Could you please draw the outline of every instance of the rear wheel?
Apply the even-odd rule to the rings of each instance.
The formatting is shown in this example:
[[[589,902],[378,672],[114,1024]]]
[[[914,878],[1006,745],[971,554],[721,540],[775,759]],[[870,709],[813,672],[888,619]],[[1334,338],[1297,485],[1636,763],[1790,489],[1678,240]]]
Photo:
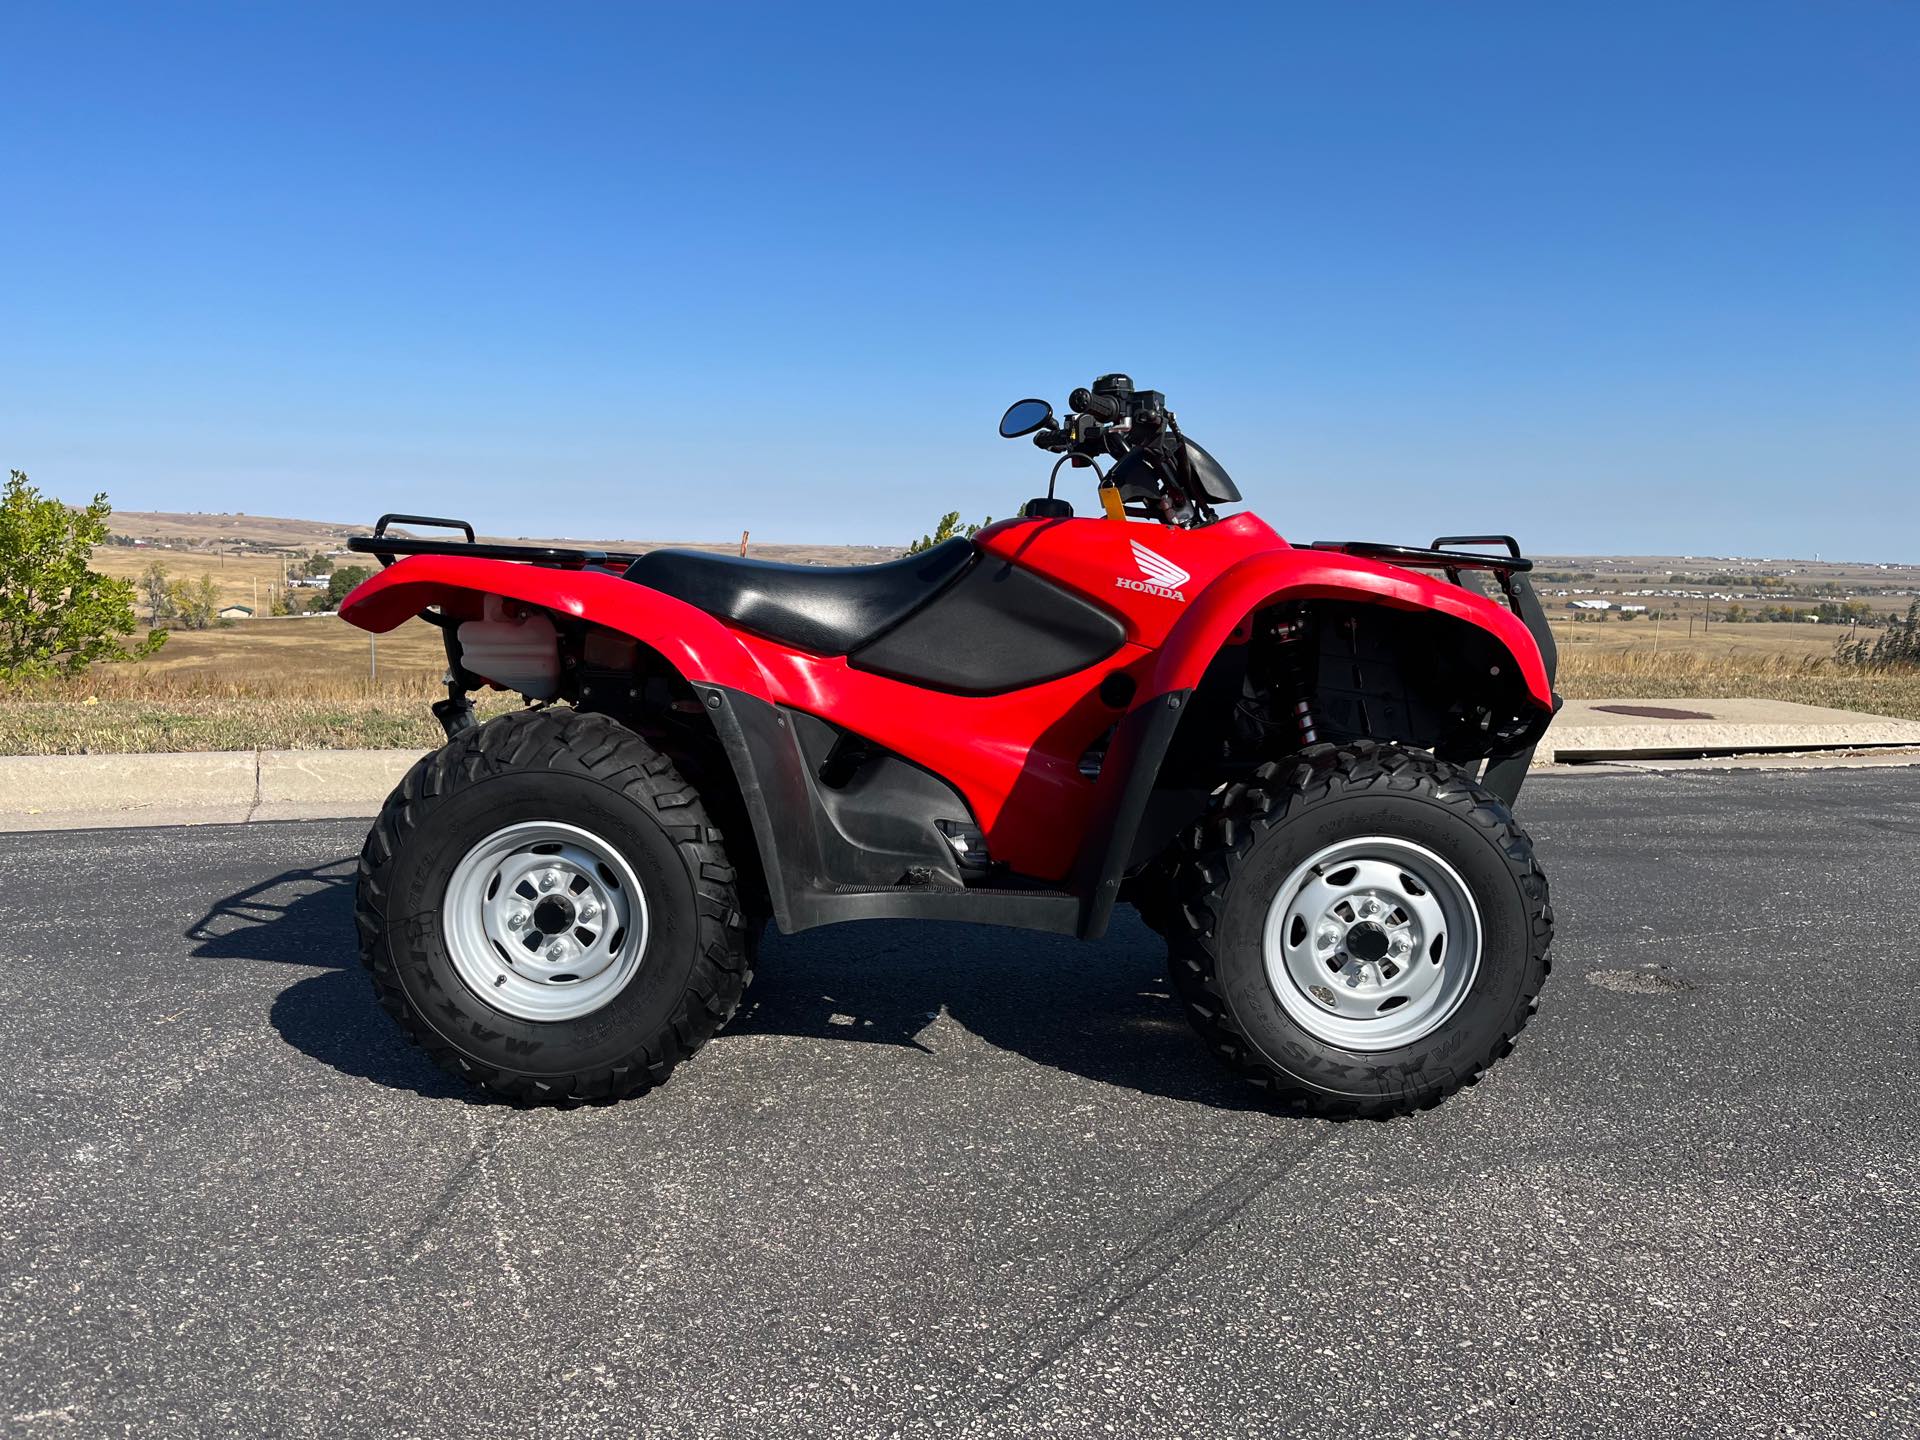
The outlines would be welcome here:
[[[617,1098],[659,1083],[731,1016],[749,979],[757,927],[747,920],[723,842],[699,797],[666,757],[606,717],[552,709],[505,716],[460,737],[418,763],[390,798],[363,847],[357,900],[362,952],[382,1004],[438,1063],[471,1082],[515,1100],[554,1102]]]
[[[1261,1086],[1307,1109],[1332,1115],[1385,1116],[1433,1105],[1507,1053],[1535,1006],[1547,969],[1553,922],[1547,886],[1528,839],[1502,803],[1461,771],[1417,750],[1369,743],[1311,748],[1221,792],[1210,815],[1185,836],[1175,883],[1183,921],[1170,936],[1173,978],[1196,1028],[1221,1057]]]

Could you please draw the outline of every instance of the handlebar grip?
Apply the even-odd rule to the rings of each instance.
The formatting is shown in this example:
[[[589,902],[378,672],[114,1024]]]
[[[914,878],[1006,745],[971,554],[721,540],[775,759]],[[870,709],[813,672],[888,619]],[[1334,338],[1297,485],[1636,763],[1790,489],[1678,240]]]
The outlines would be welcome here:
[[[1101,421],[1116,421],[1124,414],[1124,403],[1116,397],[1096,394],[1081,386],[1069,395],[1069,405],[1072,410]]]

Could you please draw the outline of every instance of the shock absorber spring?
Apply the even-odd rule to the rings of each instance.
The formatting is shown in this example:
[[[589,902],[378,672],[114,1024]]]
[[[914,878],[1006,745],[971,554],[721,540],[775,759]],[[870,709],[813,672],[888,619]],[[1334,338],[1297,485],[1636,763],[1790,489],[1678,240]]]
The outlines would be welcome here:
[[[1312,703],[1311,675],[1306,647],[1309,631],[1307,624],[1299,619],[1276,621],[1270,632],[1273,643],[1280,694],[1292,697],[1290,713],[1298,732],[1299,742],[1303,747],[1318,743],[1318,724]]]

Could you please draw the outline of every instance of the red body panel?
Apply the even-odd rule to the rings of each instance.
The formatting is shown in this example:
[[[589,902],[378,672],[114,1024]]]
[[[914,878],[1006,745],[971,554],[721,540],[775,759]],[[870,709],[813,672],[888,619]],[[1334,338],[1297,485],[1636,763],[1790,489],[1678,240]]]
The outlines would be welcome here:
[[[1198,530],[1178,530],[1150,523],[1120,524],[1102,519],[1000,522],[976,537],[983,549],[1043,573],[1125,618],[1130,642],[1162,650],[1152,684],[1141,697],[1194,686],[1221,644],[1247,615],[1278,597],[1344,599],[1447,614],[1491,632],[1515,655],[1530,693],[1544,708],[1552,705],[1551,689],[1537,645],[1521,620],[1503,605],[1429,574],[1338,552],[1291,547],[1256,516],[1243,513]],[[1143,580],[1133,549],[1136,543],[1188,574],[1187,582],[1156,589],[1129,588],[1116,582]]]
[[[370,577],[348,595],[340,607],[340,617],[363,629],[383,634],[433,604],[463,618],[478,617],[485,595],[497,595],[568,616],[588,620],[642,640],[663,655],[685,677],[765,696],[765,686],[738,634],[705,612],[607,571],[542,568],[511,561],[422,554],[404,559]]]
[[[478,615],[484,595],[495,594],[620,631],[652,647],[686,677],[822,716],[885,746],[949,780],[969,800],[994,856],[1022,873],[1050,881],[1065,877],[1079,851],[1097,785],[1078,771],[1079,757],[1119,717],[1096,694],[1107,673],[1124,669],[1137,680],[1136,706],[1196,685],[1213,657],[1248,614],[1280,598],[1335,598],[1447,613],[1489,632],[1511,651],[1530,692],[1544,709],[1553,702],[1538,648],[1520,620],[1501,605],[1428,575],[1335,552],[1292,548],[1255,516],[1243,513],[1195,531],[1098,519],[1006,521],[980,532],[982,550],[1045,575],[1122,618],[1127,637],[1119,652],[1076,674],[1006,694],[971,697],[938,692],[853,669],[844,657],[812,655],[733,628],[685,603],[605,571],[538,568],[510,561],[427,555],[402,560],[360,585],[342,605],[342,617],[369,631],[387,631],[431,604],[459,616]]]
[[[1129,642],[1151,647],[1161,645],[1190,602],[1206,590],[1216,578],[1250,556],[1262,553],[1293,554],[1284,541],[1254,514],[1240,514],[1199,530],[1178,530],[1152,523],[1119,523],[1105,519],[1007,520],[986,528],[975,539],[981,549],[1038,572],[1123,617]],[[1188,574],[1187,580],[1161,594],[1128,587],[1148,584],[1134,551],[1138,544]]]

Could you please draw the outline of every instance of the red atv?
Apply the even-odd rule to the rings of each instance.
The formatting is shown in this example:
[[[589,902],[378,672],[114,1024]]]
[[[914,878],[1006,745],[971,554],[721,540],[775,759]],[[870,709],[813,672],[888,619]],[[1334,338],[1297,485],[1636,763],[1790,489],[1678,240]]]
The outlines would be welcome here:
[[[1218,515],[1240,492],[1155,393],[1113,374],[1073,393],[1064,422],[1040,399],[1015,403],[1000,426],[1099,478],[1100,518],[1080,518],[1050,489],[1014,519],[877,566],[818,568],[673,549],[637,554],[477,543],[465,523],[391,514],[351,544],[384,564],[341,607],[346,620],[377,633],[419,614],[445,636],[449,695],[433,707],[449,736],[392,794],[363,848],[357,905],[363,952],[383,1004],[440,1064],[506,1097],[558,1102],[616,1098],[661,1082],[735,1013],[768,917],[784,932],[863,917],[977,921],[1100,938],[1123,901],[1170,944],[1172,978],[1192,1021],[1215,1054],[1298,1107],[1333,1115],[1386,1115],[1433,1104],[1507,1052],[1537,1002],[1553,926],[1547,883],[1510,809],[1553,710],[1554,645],[1516,544],[1507,537],[1447,537],[1426,548],[1352,542],[1292,546],[1252,514]],[[468,695],[482,685],[522,693],[533,707],[478,725]],[[389,533],[393,523],[463,528],[464,542]]]

